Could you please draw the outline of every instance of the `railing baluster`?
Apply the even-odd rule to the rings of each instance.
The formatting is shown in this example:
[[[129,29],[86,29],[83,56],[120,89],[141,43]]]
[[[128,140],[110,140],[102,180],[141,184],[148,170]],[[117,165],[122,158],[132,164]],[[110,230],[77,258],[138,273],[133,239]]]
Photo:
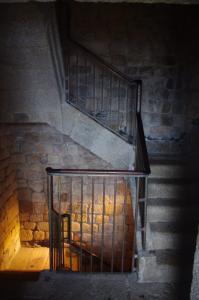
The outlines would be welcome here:
[[[109,122],[111,123],[112,111],[112,74],[110,74],[110,96],[109,103],[110,101],[109,107],[110,105],[109,110],[109,120],[110,118]]]
[[[88,85],[87,70],[87,59],[85,59],[85,100],[86,102],[89,100],[87,99],[88,93]],[[87,103],[83,103],[85,104],[84,105],[86,108],[87,110]]]
[[[62,247],[61,234],[61,221],[62,223],[61,216],[61,178],[59,175],[58,179],[58,183],[57,181],[58,187],[58,216],[59,214],[58,220],[59,218],[58,225],[58,258],[59,256],[58,263],[58,267],[61,268],[62,264],[62,260],[61,262],[62,256],[62,250],[61,245]]]
[[[126,114],[126,133],[128,137],[129,134],[128,129],[129,115],[129,111],[128,96],[128,87],[127,85],[125,89],[126,91],[126,108],[125,106]]]
[[[83,263],[82,259],[83,261],[82,256],[82,243],[83,227],[83,177],[81,177],[81,213],[80,211],[81,215],[80,232],[80,272],[82,272],[82,264]]]
[[[112,247],[111,262],[111,272],[115,271],[114,270],[114,252],[115,236],[115,219],[116,209],[116,205],[117,189],[117,180],[115,177],[114,182],[114,200],[113,215],[113,224],[112,239]]]
[[[102,229],[101,244],[101,264],[100,268],[101,272],[103,272],[103,268],[104,252],[104,224],[105,208],[105,185],[106,181],[104,177],[103,179],[103,204],[102,219]]]
[[[143,245],[143,249],[146,250],[146,230],[147,230],[146,226],[147,218],[147,206],[148,190],[148,179],[149,178],[145,177],[145,192],[144,199],[145,197],[144,206],[144,230]]]
[[[92,201],[91,216],[91,256],[90,259],[91,257],[90,265],[91,263],[90,268],[92,273],[93,269],[93,231],[94,215],[94,178],[92,177]]]
[[[124,258],[125,252],[126,236],[126,214],[127,198],[127,180],[125,177],[124,182],[124,195],[123,212],[123,234],[122,247],[122,251],[121,268],[121,272],[124,272]]]
[[[70,197],[70,209],[69,209],[71,217],[71,226],[72,224],[72,216],[73,212],[72,207],[73,205],[72,200],[73,202],[73,197],[72,182],[72,178],[71,176],[70,183],[70,193],[69,191]],[[69,247],[70,256],[69,260],[71,261],[69,261],[70,267],[71,272],[73,269],[72,262],[73,264],[72,257],[72,250],[70,245],[71,239],[71,235],[69,238],[70,241],[69,244],[68,248]],[[68,234],[72,235],[71,234],[71,227],[70,230]]]
[[[75,71],[76,69],[76,89],[75,87],[76,93],[76,97],[75,104],[78,104],[79,103],[78,99],[79,101],[79,56],[77,51],[76,58],[76,66]]]
[[[93,66],[93,91],[94,105],[94,116],[96,116],[97,108],[96,93],[96,76],[95,63]]]
[[[101,113],[104,109],[104,69],[102,69],[102,73],[101,86]]]
[[[121,91],[120,92],[121,86],[121,82],[119,78],[118,91],[118,131],[120,131],[120,105]]]
[[[70,68],[71,70],[70,65],[70,58],[71,54],[70,49],[70,45],[68,48],[68,53],[69,51],[68,56],[68,64],[67,68],[68,78],[68,101],[70,101],[70,72],[71,74]]]
[[[132,273],[135,269],[135,260],[136,240],[137,228],[138,216],[138,208],[139,194],[140,182],[140,178],[138,178],[140,177],[136,178],[136,194],[134,214],[134,238],[133,245],[132,262]]]
[[[53,218],[52,214],[53,196],[53,175],[47,175],[47,186],[48,200],[49,218],[49,234],[50,232],[49,241],[49,248],[50,266],[50,270],[53,270],[53,252]]]

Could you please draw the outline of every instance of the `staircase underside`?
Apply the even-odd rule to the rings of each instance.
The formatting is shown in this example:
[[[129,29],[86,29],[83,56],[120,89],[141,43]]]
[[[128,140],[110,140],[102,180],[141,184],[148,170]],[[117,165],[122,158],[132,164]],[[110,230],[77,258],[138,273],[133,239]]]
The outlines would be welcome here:
[[[109,163],[115,168],[124,169],[128,169],[133,167],[134,161],[134,153],[133,146],[124,141],[123,139],[112,132],[88,116],[78,110],[74,107],[67,103],[62,103],[62,111],[63,133],[69,135],[73,140],[93,153],[104,160]]]

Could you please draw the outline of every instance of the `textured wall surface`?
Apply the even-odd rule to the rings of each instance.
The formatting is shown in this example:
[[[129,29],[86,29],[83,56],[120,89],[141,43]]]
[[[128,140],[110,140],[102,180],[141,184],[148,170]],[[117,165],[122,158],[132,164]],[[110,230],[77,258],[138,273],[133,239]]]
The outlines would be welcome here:
[[[191,300],[195,300],[199,299],[199,289],[198,285],[199,279],[199,233],[198,236],[196,244],[196,248],[194,261],[193,272],[193,277],[191,291]]]
[[[19,211],[16,180],[14,167],[11,154],[9,150],[13,140],[10,139],[9,131],[5,127],[1,127],[0,130],[0,270],[4,269],[8,267],[10,262],[19,249],[20,247],[20,232]]]
[[[88,151],[54,129],[44,124],[28,124],[18,125],[16,124],[7,126],[1,125],[1,130],[3,133],[6,129],[7,134],[6,138],[8,138],[10,142],[7,152],[9,156],[8,161],[12,167],[12,172],[9,176],[16,174],[16,181],[14,186],[17,191],[18,196],[21,226],[21,241],[36,241],[48,239],[48,215],[46,193],[46,176],[45,167],[50,166],[56,168],[106,168],[110,167],[107,163],[98,158]],[[3,136],[2,143],[3,145],[6,141]],[[3,172],[4,168],[2,171],[2,178],[4,178]],[[1,152],[2,156],[5,153]],[[3,201],[3,196],[0,201]],[[8,188],[7,193],[10,192]]]
[[[17,4],[9,5],[1,4],[0,15],[0,93],[1,101],[0,122],[47,122],[61,129],[61,122],[60,99],[58,91],[55,73],[49,45],[48,32],[49,28],[48,17],[52,12],[52,8],[51,4],[46,4],[31,3],[27,4]]]
[[[2,164],[1,175],[1,185],[4,189],[1,194],[0,227],[2,237],[6,236],[2,241],[5,246],[0,247],[0,259],[5,258],[9,262],[21,243],[28,246],[37,244],[48,245],[49,233],[46,176],[45,167],[50,166],[56,168],[100,168],[105,169],[110,167],[107,163],[95,156],[87,150],[75,143],[68,137],[61,134],[56,130],[45,124],[13,124],[13,125],[0,125],[1,139],[1,143],[7,147],[1,149]],[[129,258],[124,262],[124,268],[129,268],[131,264],[133,222],[132,215],[131,198],[129,193],[125,188],[125,184],[121,178],[117,180],[116,191],[117,195],[114,205],[114,178],[110,179],[106,186],[106,195],[103,206],[103,183],[102,179],[95,179],[94,190],[94,206],[92,206],[92,189],[91,178],[84,178],[83,193],[83,200],[82,217],[81,214],[81,180],[78,176],[78,179],[62,178],[61,185],[61,213],[71,212],[72,226],[72,238],[76,243],[80,243],[81,235],[81,221],[82,223],[82,238],[83,248],[91,248],[91,233],[93,229],[93,250],[96,254],[100,254],[102,238],[102,226],[103,226],[105,242],[104,253],[104,259],[110,261],[112,250],[112,240],[113,222],[115,227],[115,237],[114,246],[116,250],[114,251],[115,261],[114,266],[118,268],[121,266],[121,261],[123,242],[125,240],[124,256]],[[55,207],[59,212],[58,195],[58,182],[55,177],[55,191],[54,195],[55,203]],[[67,225],[64,230],[67,237]],[[129,194],[125,199],[125,193]],[[8,252],[7,256],[3,255]]]
[[[142,114],[149,153],[173,154],[179,154],[185,151],[189,142],[191,128],[196,125],[198,118],[198,88],[193,86],[193,79],[196,80],[198,72],[194,67],[198,60],[196,52],[199,47],[197,39],[193,37],[197,35],[199,10],[195,7],[191,7],[136,5],[120,4],[122,5],[84,4],[77,3],[72,6],[72,16],[71,27],[72,37],[108,62],[112,64],[125,74],[134,79],[138,78],[143,80],[143,89]]]

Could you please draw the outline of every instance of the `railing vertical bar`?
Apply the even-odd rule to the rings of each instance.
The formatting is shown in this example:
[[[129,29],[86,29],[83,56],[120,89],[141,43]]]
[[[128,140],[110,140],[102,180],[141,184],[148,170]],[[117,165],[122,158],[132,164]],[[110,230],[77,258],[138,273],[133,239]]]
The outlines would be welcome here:
[[[79,56],[77,51],[76,58],[76,99],[75,103],[77,104],[78,103],[79,95]]]
[[[102,74],[101,87],[101,111],[105,110],[104,109],[104,70],[102,70]]]
[[[102,273],[103,272],[103,268],[104,252],[104,224],[105,208],[105,188],[106,180],[104,176],[103,181],[103,204],[102,219],[102,229],[101,244],[101,265],[100,269]]]
[[[96,93],[96,76],[95,63],[93,66],[93,91],[94,105],[94,116],[95,116],[97,112],[97,108]]]
[[[128,93],[128,85],[126,88],[126,133],[128,137],[129,135],[129,108]]]
[[[125,179],[125,186],[124,195],[123,212],[123,232],[122,249],[122,253],[121,268],[121,272],[124,272],[124,258],[125,252],[126,236],[126,214],[127,198],[127,180],[125,177],[124,181]]]
[[[138,208],[139,194],[140,178],[138,177],[139,178],[135,178],[136,182],[136,195],[135,208],[134,221],[135,219],[134,228],[134,238],[133,236],[134,240],[133,245],[132,262],[132,273],[135,269],[135,261],[136,241],[137,228],[138,216]]]
[[[110,74],[110,96],[109,103],[110,101],[109,106],[110,106],[109,109],[109,113],[110,123],[111,123],[112,109],[112,74]]]
[[[113,224],[112,239],[112,243],[111,264],[111,272],[113,272],[114,268],[114,252],[115,236],[115,219],[116,209],[116,205],[117,189],[117,178],[115,178],[114,181],[114,200],[113,215]]]
[[[88,85],[87,70],[87,59],[85,59],[85,83],[86,87],[85,92],[86,90],[85,95],[86,93],[85,98],[87,102],[88,90]],[[86,102],[85,104],[86,109],[87,107]]]
[[[80,231],[80,272],[82,272],[82,262],[83,264],[82,259],[82,243],[83,227],[83,177],[81,177],[81,216]]]
[[[120,104],[121,90],[120,92],[121,86],[121,82],[119,78],[118,91],[118,132],[120,129]]]
[[[70,72],[71,74],[70,69],[70,57],[71,53],[70,46],[68,48],[68,64],[67,68],[68,76],[68,101],[70,101]]]
[[[65,260],[64,245],[64,219],[62,219],[62,238],[61,236],[62,242],[62,266],[64,269],[65,265]]]
[[[62,230],[61,225],[61,176],[58,176],[58,211],[59,215],[58,220],[59,218],[58,227],[58,251],[59,255],[58,253],[59,261],[58,259],[59,263],[59,268],[61,268],[62,264],[62,249],[61,245],[62,247],[61,238],[61,228]]]
[[[70,222],[71,224],[72,218],[72,212],[73,214],[72,207],[73,196],[72,191],[72,176],[70,179],[70,213],[71,217]],[[70,261],[70,268],[71,272],[73,270],[72,261],[72,250],[70,246],[71,238],[71,226],[70,224],[70,228],[69,235],[70,233],[69,241],[69,245],[70,259],[69,257]]]
[[[143,245],[143,249],[146,250],[146,232],[147,228],[146,224],[147,220],[147,206],[148,190],[148,179],[149,178],[145,177],[145,192],[144,199],[145,197],[144,206],[144,230]]]
[[[53,177],[52,175],[48,175],[47,178],[47,188],[48,200],[49,218],[49,249],[50,265],[50,269],[52,272],[53,268],[53,219],[52,215],[53,201]]]
[[[93,231],[94,215],[94,179],[92,176],[92,184],[91,182],[92,186],[92,201],[91,216],[91,254],[90,269],[92,273],[93,270],[93,254],[92,256],[93,250]]]

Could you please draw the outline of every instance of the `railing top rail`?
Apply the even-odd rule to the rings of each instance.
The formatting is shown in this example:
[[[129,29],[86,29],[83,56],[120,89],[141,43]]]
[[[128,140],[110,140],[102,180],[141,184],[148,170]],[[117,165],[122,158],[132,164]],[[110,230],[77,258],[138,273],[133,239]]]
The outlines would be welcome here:
[[[149,173],[140,171],[126,170],[112,170],[92,169],[56,169],[50,167],[46,168],[47,175],[68,175],[79,176],[83,175],[92,176],[119,176],[140,177],[145,177],[149,175]]]
[[[141,80],[130,80],[130,78],[129,77],[125,75],[117,69],[110,64],[105,61],[100,57],[96,55],[91,51],[87,49],[87,48],[80,44],[76,41],[69,37],[68,42],[71,44],[75,46],[83,51],[92,59],[97,63],[102,66],[109,70],[111,72],[116,76],[123,80],[124,81],[130,86],[136,86],[139,82],[140,84]]]

